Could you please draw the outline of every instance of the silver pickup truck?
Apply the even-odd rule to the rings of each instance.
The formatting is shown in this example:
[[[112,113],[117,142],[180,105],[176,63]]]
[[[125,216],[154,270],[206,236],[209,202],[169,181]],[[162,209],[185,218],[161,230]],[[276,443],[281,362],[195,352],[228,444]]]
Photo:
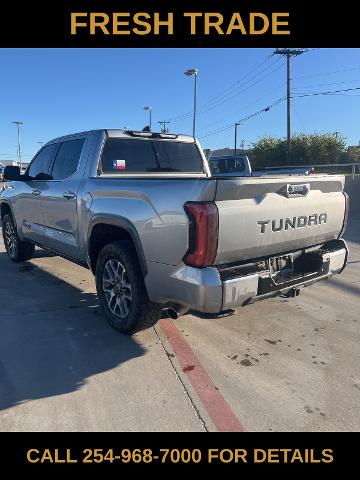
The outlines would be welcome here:
[[[341,272],[346,264],[348,252],[342,235],[346,226],[348,201],[343,189],[343,176],[324,175],[300,176],[273,175],[260,177],[212,175],[200,145],[190,136],[118,130],[95,130],[50,140],[35,156],[24,175],[20,175],[18,167],[6,167],[0,202],[4,243],[10,259],[16,262],[30,260],[36,245],[54,252],[89,269],[95,274],[98,298],[111,325],[121,332],[130,334],[155,323],[160,317],[164,308],[173,319],[190,309],[211,314],[225,312],[267,297],[282,295],[296,296],[301,288]]]

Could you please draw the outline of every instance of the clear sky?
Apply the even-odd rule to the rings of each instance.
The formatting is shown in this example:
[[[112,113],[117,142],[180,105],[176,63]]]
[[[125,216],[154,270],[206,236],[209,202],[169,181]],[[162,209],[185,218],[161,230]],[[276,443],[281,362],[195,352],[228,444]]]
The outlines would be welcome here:
[[[160,120],[189,115],[171,123],[171,130],[180,133],[192,133],[193,78],[186,77],[183,73],[186,69],[195,67],[199,70],[197,136],[201,137],[246,117],[286,95],[286,73],[285,60],[272,55],[273,49],[0,49],[1,80],[0,101],[0,159],[16,158],[16,127],[10,122],[22,119],[21,139],[24,162],[29,160],[39,147],[38,143],[68,133],[102,127],[142,129],[148,122],[148,112],[141,110],[144,105],[152,105],[154,125]],[[323,92],[360,87],[360,49],[312,49],[292,60],[293,94]],[[360,89],[337,94],[293,98],[293,132],[340,132],[347,137],[348,145],[358,144],[360,140]],[[238,129],[239,142],[244,138],[246,147],[264,134],[286,136],[286,101],[243,123]],[[234,127],[201,138],[202,147],[216,148],[233,146]]]

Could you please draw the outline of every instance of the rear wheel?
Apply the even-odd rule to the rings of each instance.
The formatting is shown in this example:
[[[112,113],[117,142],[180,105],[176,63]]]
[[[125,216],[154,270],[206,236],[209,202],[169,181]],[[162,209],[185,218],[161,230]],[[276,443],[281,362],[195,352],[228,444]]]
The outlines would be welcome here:
[[[19,262],[29,260],[33,257],[35,247],[32,243],[21,241],[18,236],[14,222],[11,215],[8,214],[4,216],[2,224],[2,230],[5,248],[11,260],[15,262]]]
[[[153,326],[161,316],[162,308],[159,304],[154,303],[149,300],[137,256],[129,242],[125,241],[119,241],[106,245],[101,251],[98,258],[96,268],[96,284],[98,296],[107,318],[111,326],[122,333],[128,334],[132,334],[149,327]]]

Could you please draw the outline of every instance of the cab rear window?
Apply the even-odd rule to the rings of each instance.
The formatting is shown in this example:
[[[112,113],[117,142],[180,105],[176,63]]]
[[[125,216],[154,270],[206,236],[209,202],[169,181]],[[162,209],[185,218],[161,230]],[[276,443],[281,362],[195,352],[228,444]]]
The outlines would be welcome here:
[[[149,140],[109,138],[105,143],[101,160],[101,167],[102,173],[110,174],[139,173],[158,173],[165,172],[199,173],[203,173],[203,165],[202,158],[198,149],[194,143],[177,142],[165,140]]]

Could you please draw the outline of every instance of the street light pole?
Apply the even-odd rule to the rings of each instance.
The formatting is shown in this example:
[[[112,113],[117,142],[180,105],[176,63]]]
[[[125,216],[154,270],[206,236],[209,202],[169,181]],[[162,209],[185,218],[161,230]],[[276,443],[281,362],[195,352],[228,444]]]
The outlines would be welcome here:
[[[17,162],[21,170],[22,165],[21,164],[21,153],[20,134],[20,125],[24,125],[22,121],[13,121],[12,123],[16,124],[17,128]]]
[[[196,133],[196,122],[197,104],[197,72],[194,76],[194,97],[193,116],[193,137],[195,137]]]
[[[183,73],[187,76],[194,76],[194,89],[193,108],[193,137],[197,136],[196,135],[196,121],[197,101],[197,82],[198,70],[196,68],[190,69],[189,69]]]
[[[152,107],[150,106],[146,106],[142,108],[144,109],[142,110],[149,111],[149,128],[151,132],[152,130]]]

